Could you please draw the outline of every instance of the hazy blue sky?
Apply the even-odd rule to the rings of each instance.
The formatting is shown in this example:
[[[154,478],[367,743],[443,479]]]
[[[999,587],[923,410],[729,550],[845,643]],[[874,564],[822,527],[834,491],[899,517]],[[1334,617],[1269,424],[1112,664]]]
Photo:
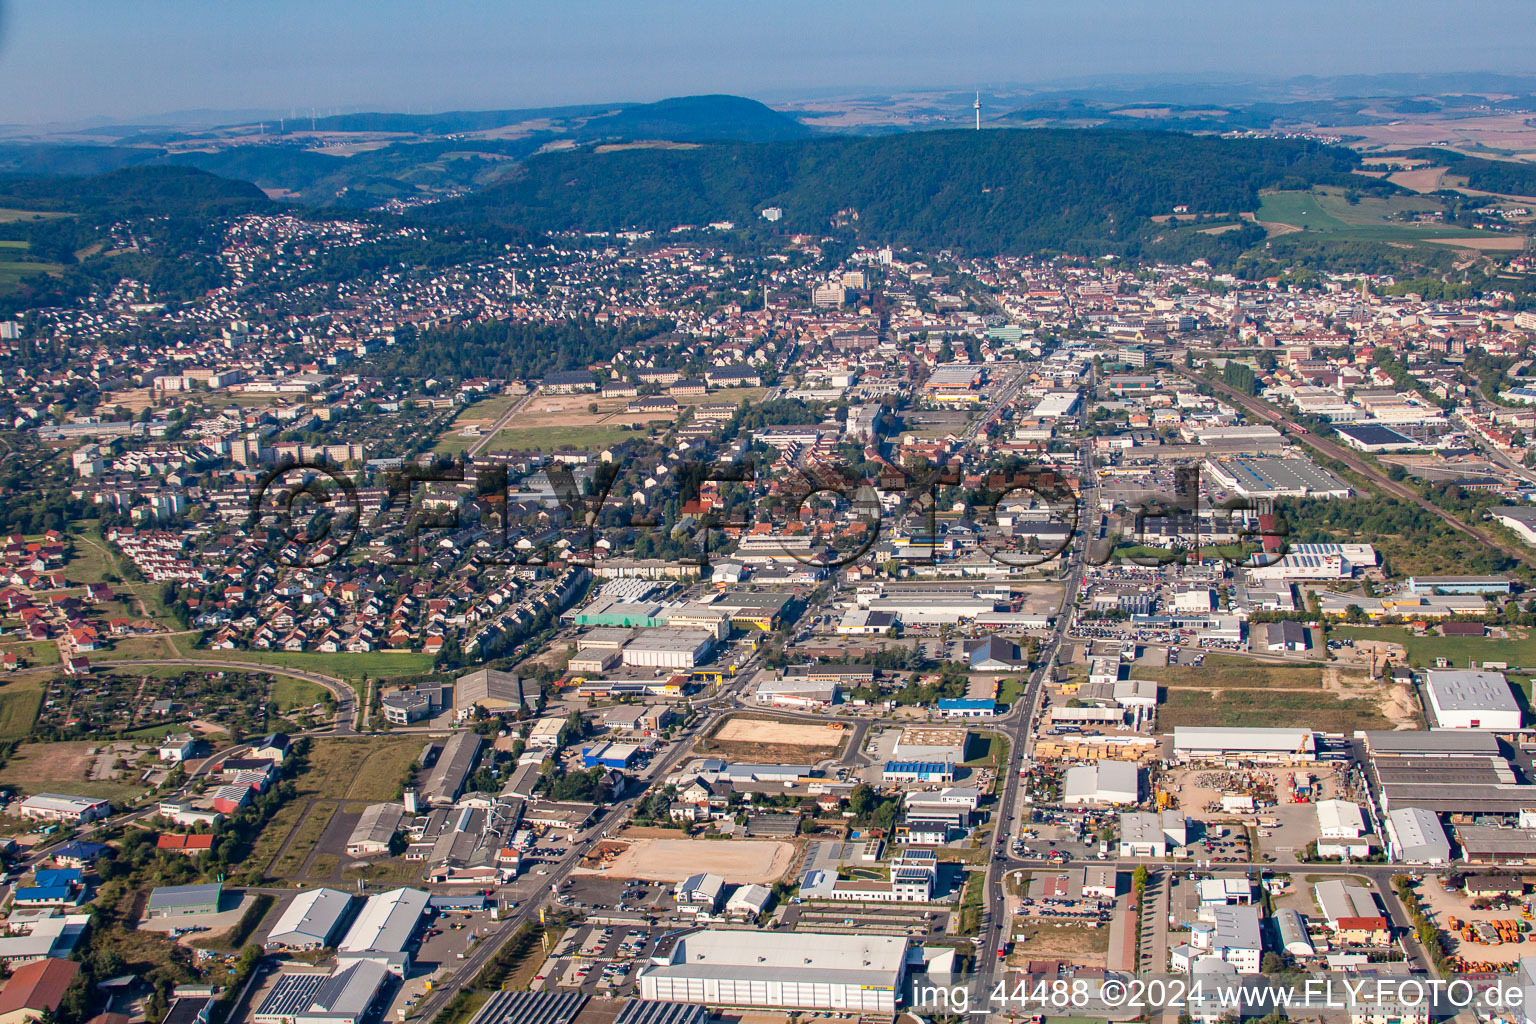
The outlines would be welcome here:
[[[423,111],[651,99],[702,92],[730,92],[772,100],[798,90],[948,87],[1031,82],[1084,74],[1225,72],[1258,76],[1433,71],[1536,71],[1536,24],[1530,0],[998,0],[947,2],[900,0],[781,0],[686,2],[667,0],[483,0],[0,0],[0,123],[31,123],[105,116],[120,118],[191,109],[357,108]]]

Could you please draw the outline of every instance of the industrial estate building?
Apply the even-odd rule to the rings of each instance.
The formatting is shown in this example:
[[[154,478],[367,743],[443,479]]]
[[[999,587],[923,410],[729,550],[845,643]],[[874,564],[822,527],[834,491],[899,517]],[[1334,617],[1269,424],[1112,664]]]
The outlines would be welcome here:
[[[434,806],[450,806],[457,800],[478,756],[483,741],[477,733],[465,731],[456,733],[447,740],[429,774],[421,795],[425,802]]]
[[[1063,803],[1070,805],[1134,805],[1140,800],[1139,769],[1135,763],[1126,761],[1104,760],[1093,764],[1074,766],[1066,770],[1062,794]]]
[[[273,926],[265,942],[265,947],[270,950],[316,950],[332,945],[351,910],[352,897],[347,893],[325,888],[319,888],[300,893],[288,905]]]
[[[1502,672],[1485,671],[1432,669],[1424,672],[1424,690],[1434,717],[1433,727],[1443,729],[1469,729],[1518,730],[1521,724],[1521,710]]]
[[[689,933],[677,940],[666,963],[643,968],[637,978],[641,999],[695,1003],[713,1006],[800,1009],[894,1015],[906,972],[910,939],[886,936],[705,930]]]
[[[107,817],[111,811],[109,800],[47,793],[26,797],[19,805],[19,815],[24,820],[38,820],[67,822],[81,824]]]
[[[420,889],[399,888],[370,897],[337,947],[338,964],[344,965],[357,961],[371,961],[402,977],[408,973],[412,959],[407,948],[427,906],[428,894]]]

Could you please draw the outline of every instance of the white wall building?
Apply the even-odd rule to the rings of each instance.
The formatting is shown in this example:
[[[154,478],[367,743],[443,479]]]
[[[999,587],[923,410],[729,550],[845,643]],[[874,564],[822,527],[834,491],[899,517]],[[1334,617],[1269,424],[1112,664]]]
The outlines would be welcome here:
[[[1424,671],[1425,690],[1434,718],[1433,727],[1449,729],[1517,730],[1521,724],[1521,712],[1504,675],[1498,671],[1436,670]]]
[[[901,990],[910,942],[907,938],[885,936],[707,930],[688,934],[678,939],[666,964],[643,967],[638,976],[639,998],[667,1002],[699,1003],[722,1007],[764,1007],[894,1015]]]

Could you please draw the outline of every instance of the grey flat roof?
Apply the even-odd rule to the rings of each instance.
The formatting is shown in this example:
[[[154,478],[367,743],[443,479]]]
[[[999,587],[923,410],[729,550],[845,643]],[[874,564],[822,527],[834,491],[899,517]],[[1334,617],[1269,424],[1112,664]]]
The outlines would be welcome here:
[[[268,935],[267,942],[291,945],[312,941],[323,945],[330,939],[341,921],[349,911],[352,900],[349,894],[334,889],[320,888],[300,893],[286,907]]]
[[[1493,671],[1454,670],[1425,670],[1426,685],[1437,708],[1442,711],[1512,711],[1518,713],[1519,707],[1502,672]]]
[[[149,909],[192,906],[208,904],[217,905],[222,891],[222,883],[209,883],[180,886],[171,886],[155,888],[151,893],[148,905]]]
[[[354,962],[341,967],[328,978],[312,998],[308,1016],[333,1016],[345,1018],[360,1018],[372,1003],[390,973],[385,966],[376,962],[364,960]]]
[[[1497,740],[1490,734],[1471,730],[1449,731],[1369,731],[1365,734],[1369,749],[1375,754],[1458,754],[1466,756],[1496,756],[1500,753]]]

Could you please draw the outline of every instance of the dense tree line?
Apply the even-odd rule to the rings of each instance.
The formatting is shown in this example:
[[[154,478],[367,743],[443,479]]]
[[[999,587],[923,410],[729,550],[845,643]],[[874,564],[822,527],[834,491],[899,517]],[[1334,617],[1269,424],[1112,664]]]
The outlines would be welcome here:
[[[622,328],[585,319],[572,319],[548,325],[502,321],[418,332],[407,328],[397,333],[396,343],[373,357],[374,368],[382,375],[413,379],[489,377],[503,379],[539,377],[552,372],[585,368],[591,362],[607,360],[620,349],[660,333],[669,326],[663,321]]]

